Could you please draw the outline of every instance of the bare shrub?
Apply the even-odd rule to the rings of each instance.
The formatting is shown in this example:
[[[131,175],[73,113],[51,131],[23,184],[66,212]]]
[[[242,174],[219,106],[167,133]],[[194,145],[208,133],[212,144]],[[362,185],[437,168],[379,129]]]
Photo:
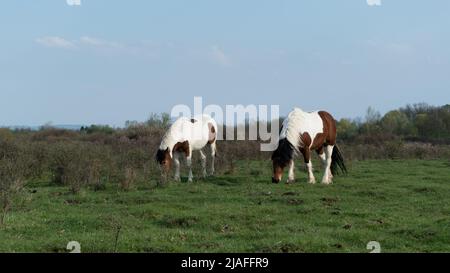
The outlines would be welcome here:
[[[72,140],[78,137],[79,134],[75,131],[60,129],[49,127],[44,127],[38,131],[32,134],[31,139],[34,141],[41,141],[54,142],[68,140]]]
[[[446,158],[450,158],[449,154],[450,146],[448,145],[433,145],[429,143],[421,143],[418,142],[414,143],[405,143],[403,153],[403,157],[408,158],[427,159],[440,158],[438,157]]]
[[[78,193],[83,186],[92,185],[96,191],[97,190],[104,188],[105,177],[109,179],[112,166],[109,150],[104,147],[97,146],[97,145],[79,142],[75,142],[71,143],[59,143],[52,145],[51,154],[51,169],[53,176],[52,182],[57,185],[65,185],[69,186],[71,192]]]
[[[395,140],[391,141],[388,141],[383,145],[384,149],[385,156],[390,159],[393,159],[400,158],[402,154],[403,148],[404,143],[400,140]]]
[[[58,185],[62,185],[66,184],[66,174],[73,156],[73,152],[74,148],[73,148],[72,144],[66,143],[57,143],[51,146],[50,155],[50,168],[52,175],[52,183]]]
[[[130,190],[135,184],[137,179],[137,174],[136,170],[130,167],[126,167],[124,171],[124,175],[122,179],[120,181],[120,188],[126,191]]]
[[[4,225],[7,213],[10,211],[15,196],[20,193],[20,192],[23,187],[23,175],[22,168],[26,165],[21,160],[21,151],[19,147],[14,143],[9,141],[1,141],[0,144],[0,207],[1,211],[0,220],[0,225]]]

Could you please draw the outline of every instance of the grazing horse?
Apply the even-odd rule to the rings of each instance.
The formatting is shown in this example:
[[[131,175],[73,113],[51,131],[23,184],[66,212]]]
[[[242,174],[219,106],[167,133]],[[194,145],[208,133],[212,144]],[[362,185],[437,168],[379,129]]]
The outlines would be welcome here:
[[[203,171],[203,177],[207,177],[206,166],[207,157],[202,149],[209,144],[212,158],[210,175],[214,175],[214,164],[216,153],[217,123],[209,116],[203,115],[198,117],[190,119],[191,118],[182,117],[175,121],[163,138],[156,156],[156,159],[159,163],[164,176],[169,172],[173,161],[175,168],[175,180],[180,182],[180,159],[185,156],[187,164],[189,168],[189,176],[188,181],[192,182],[193,178],[192,167],[192,152],[198,150],[200,153]]]
[[[303,156],[304,160],[306,164],[310,183],[315,185],[316,181],[313,172],[311,157],[311,151],[316,151],[321,159],[325,168],[325,172],[322,181],[323,184],[332,184],[333,175],[338,174],[338,166],[344,174],[347,172],[342,155],[339,149],[336,145],[336,123],[333,117],[329,113],[322,111],[308,113],[296,107],[288,116],[282,125],[278,147],[274,152],[272,156],[273,166],[273,174],[272,183],[279,183],[282,178],[284,168],[289,166],[289,175],[287,183],[295,182],[294,169],[294,156],[300,152]]]

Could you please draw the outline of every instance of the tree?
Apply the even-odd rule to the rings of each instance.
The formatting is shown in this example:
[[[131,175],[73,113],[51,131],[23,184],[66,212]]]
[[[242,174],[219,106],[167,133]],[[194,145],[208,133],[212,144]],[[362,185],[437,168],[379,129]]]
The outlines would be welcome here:
[[[374,124],[380,121],[381,117],[381,115],[378,111],[371,107],[369,107],[366,112],[366,116],[365,119],[366,123],[373,124]]]
[[[139,122],[135,120],[127,120],[125,123],[125,127],[127,128],[134,127],[139,125]]]
[[[365,121],[365,122],[361,128],[362,132],[362,133],[369,134],[375,133],[380,131],[379,123],[381,118],[381,114],[378,111],[371,107],[369,107],[366,112]]]
[[[350,140],[357,136],[359,127],[357,123],[356,122],[349,119],[342,118],[337,124],[338,137],[344,140]]]
[[[171,118],[169,114],[167,113],[158,114],[152,113],[146,123],[147,123],[148,126],[153,127],[159,128],[166,129],[170,126]]]
[[[400,110],[395,110],[387,113],[381,120],[381,126],[383,130],[391,134],[402,136],[411,136],[417,133],[414,126],[410,121],[405,113],[398,111]]]

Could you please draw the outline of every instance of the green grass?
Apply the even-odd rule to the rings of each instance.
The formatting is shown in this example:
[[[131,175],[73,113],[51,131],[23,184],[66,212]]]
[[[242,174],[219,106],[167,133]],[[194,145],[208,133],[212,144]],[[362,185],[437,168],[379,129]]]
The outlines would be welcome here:
[[[67,188],[52,186],[47,182],[28,183],[24,195],[17,200],[13,209],[7,216],[5,225],[0,228],[0,252],[65,252],[68,241],[80,241],[83,252],[152,252],[368,252],[365,247],[369,241],[379,241],[383,252],[450,252],[450,165],[448,161],[375,161],[353,162],[349,175],[336,177],[332,186],[306,184],[306,173],[297,168],[297,184],[270,184],[270,162],[240,162],[235,173],[216,177],[194,183],[172,183],[162,188],[154,187],[155,181],[150,181],[128,192],[120,190],[114,185],[108,185],[103,191],[84,190],[78,195],[69,194]],[[316,176],[320,182],[322,173],[317,171]]]

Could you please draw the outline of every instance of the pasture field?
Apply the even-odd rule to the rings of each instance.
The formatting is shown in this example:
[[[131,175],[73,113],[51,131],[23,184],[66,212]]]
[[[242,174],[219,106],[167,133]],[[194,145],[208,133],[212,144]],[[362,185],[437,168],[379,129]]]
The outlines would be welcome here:
[[[365,248],[369,241],[379,241],[383,252],[450,252],[450,162],[443,160],[410,160],[372,161],[354,161],[349,165],[350,173],[346,176],[336,177],[332,186],[306,184],[306,173],[301,171],[300,161],[297,161],[297,183],[289,185],[270,183],[271,173],[270,162],[252,161],[240,161],[233,173],[221,175],[191,184],[185,182],[169,184],[163,187],[156,187],[156,179],[139,184],[132,190],[125,191],[112,184],[101,190],[84,189],[78,194],[71,194],[66,187],[53,186],[47,181],[36,181],[27,183],[23,194],[18,197],[0,230],[0,252],[67,252],[66,246],[69,241],[80,241],[82,252],[370,252]],[[316,163],[316,175],[319,182],[323,172]]]

